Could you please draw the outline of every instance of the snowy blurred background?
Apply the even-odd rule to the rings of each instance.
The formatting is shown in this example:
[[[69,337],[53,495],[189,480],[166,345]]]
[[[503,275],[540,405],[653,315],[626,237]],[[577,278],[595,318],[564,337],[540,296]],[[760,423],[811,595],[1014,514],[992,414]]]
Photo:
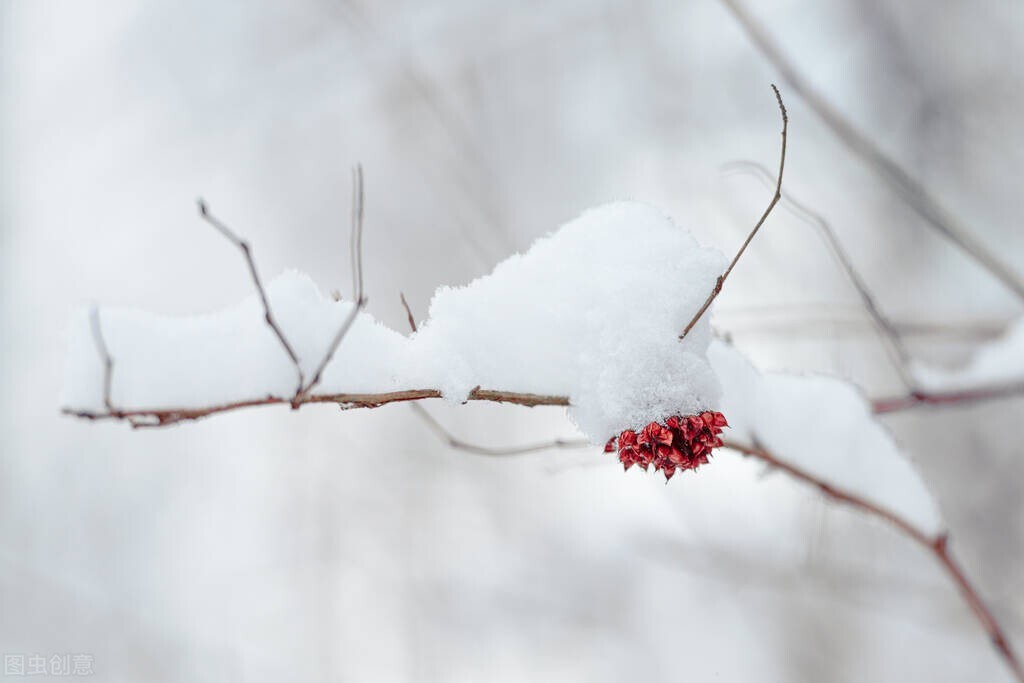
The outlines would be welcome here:
[[[341,414],[330,406],[243,411],[160,431],[78,421],[57,414],[66,325],[74,308],[93,302],[182,314],[216,310],[251,292],[239,255],[195,215],[197,195],[252,242],[267,277],[291,266],[310,273],[323,289],[348,289],[349,167],[361,160],[367,181],[365,256],[370,313],[399,330],[406,324],[398,292],[423,316],[435,286],[466,282],[589,206],[626,196],[654,203],[725,252],[736,248],[770,194],[754,177],[722,174],[722,164],[742,158],[775,165],[779,120],[768,84],[780,78],[719,2],[417,3],[313,0],[235,3],[5,0],[0,6],[0,328],[0,652],[26,654],[88,653],[102,681],[342,680],[347,681],[1000,681],[1008,674],[957,594],[929,557],[884,525],[826,503],[816,493],[727,452],[695,476],[623,475],[614,457],[591,449],[492,460],[450,450],[404,405]],[[751,2],[753,13],[815,87],[938,195],[978,238],[1023,274],[1024,7],[1017,2]],[[930,229],[780,82],[792,116],[787,190],[830,220],[865,278],[920,357],[954,365],[1020,313],[1022,304]],[[764,368],[822,370],[850,377],[873,396],[900,393],[899,381],[852,290],[813,229],[781,210],[772,217],[719,300],[714,323]],[[1024,532],[1021,398],[965,407],[901,413],[885,420],[916,461],[950,524],[954,548],[1020,649],[1024,644]],[[457,435],[491,446],[573,434],[560,409],[477,405],[454,409],[435,402],[425,406]]]

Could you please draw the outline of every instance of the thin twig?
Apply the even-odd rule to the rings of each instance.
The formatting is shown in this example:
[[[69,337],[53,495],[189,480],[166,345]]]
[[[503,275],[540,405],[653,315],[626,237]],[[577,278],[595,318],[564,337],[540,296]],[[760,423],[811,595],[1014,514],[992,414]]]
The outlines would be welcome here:
[[[917,392],[917,383],[910,370],[911,356],[896,325],[882,312],[873,295],[854,266],[852,260],[829,223],[824,217],[796,199],[789,192],[783,192],[781,201],[782,206],[802,220],[816,227],[858,294],[886,347],[894,367],[908,390],[912,393]],[[749,173],[758,178],[770,187],[776,184],[776,180],[770,171],[759,163],[751,161],[738,161],[726,165],[725,169]]]
[[[975,404],[981,402],[1024,396],[1024,381],[1013,384],[945,392],[926,392],[918,391],[905,396],[880,398],[872,400],[872,406],[874,414],[883,414],[903,411],[910,409],[929,406],[934,407],[951,407]]]
[[[533,453],[553,449],[583,448],[593,445],[585,439],[556,439],[529,445],[512,447],[490,447],[472,444],[457,438],[449,432],[427,411],[416,402],[409,405],[414,411],[440,439],[452,448],[480,455],[500,457]]]
[[[336,333],[308,384],[300,389],[293,399],[292,404],[296,409],[301,402],[300,399],[309,394],[320,381],[323,372],[352,326],[361,310],[365,307],[367,300],[364,294],[362,259],[362,241],[364,192],[363,187],[363,177],[361,165],[357,165],[353,170],[352,181],[353,185],[350,247],[351,251],[350,256],[353,278],[354,306]]]
[[[239,248],[245,260],[262,305],[266,322],[273,332],[295,367],[298,379],[296,393],[301,393],[304,382],[304,378],[299,359],[273,315],[267,295],[260,278],[248,243],[240,238],[222,222],[210,213],[204,199],[198,199],[198,206],[201,217],[211,225],[226,238]]]
[[[886,521],[931,553],[957,587],[962,597],[1004,661],[1019,682],[1024,683],[1024,669],[1014,653],[1004,632],[992,613],[949,552],[948,543],[948,534],[930,536],[905,518],[855,494],[835,486],[778,457],[766,449],[730,441],[726,441],[723,446],[747,456],[755,457],[798,480],[815,487],[828,498],[851,506],[861,511]]]
[[[706,300],[687,325],[679,336],[679,339],[683,339],[706,312],[714,300],[719,294],[725,281],[754,237],[757,233],[780,199],[784,168],[785,164],[788,126],[788,114],[778,89],[773,83],[771,87],[774,93],[782,116],[781,147],[778,178],[775,192],[769,204],[722,275],[718,277],[715,284]]]
[[[363,300],[362,230],[364,209],[363,171],[361,164],[357,164],[352,170],[352,191],[351,210],[350,257],[353,282],[353,300],[359,302]]]
[[[895,412],[921,406],[945,406],[999,399],[1024,394],[1024,382],[938,393],[925,391],[919,388],[910,368],[911,358],[896,324],[882,313],[874,297],[853,265],[852,260],[828,222],[821,216],[794,198],[788,193],[782,193],[782,206],[818,228],[860,296],[865,309],[873,321],[880,335],[886,342],[893,364],[909,392],[905,396],[877,399],[872,402],[875,414]],[[775,180],[770,171],[756,162],[740,161],[727,164],[725,168],[745,172],[750,172],[767,184],[774,184]]]
[[[113,365],[113,361],[105,341],[102,331],[99,311],[97,307],[93,306],[90,311],[90,324],[95,346],[100,356],[104,366],[103,389],[103,403],[109,413],[116,416],[118,412],[114,407],[111,398]]]
[[[735,0],[722,0],[766,59],[778,70],[782,78],[808,105],[849,150],[859,157],[891,186],[920,217],[1019,297],[1024,300],[1024,279],[1000,261],[982,244],[919,182],[891,157],[881,150],[871,138],[858,130],[833,105],[817,92],[786,58],[779,47],[764,28]]]
[[[407,319],[412,332],[417,332],[417,326],[409,305],[404,295],[404,293],[400,292],[400,299],[403,306],[407,315]]]

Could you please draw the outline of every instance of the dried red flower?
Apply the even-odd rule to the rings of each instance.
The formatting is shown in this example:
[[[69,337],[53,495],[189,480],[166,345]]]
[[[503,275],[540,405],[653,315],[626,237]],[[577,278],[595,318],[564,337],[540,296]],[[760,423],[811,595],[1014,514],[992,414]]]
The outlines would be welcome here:
[[[606,452],[618,452],[620,461],[626,470],[636,464],[647,470],[652,464],[656,471],[662,471],[668,481],[677,470],[682,471],[693,469],[708,462],[712,450],[723,445],[719,436],[728,424],[723,414],[716,411],[704,411],[698,415],[682,416],[671,416],[663,423],[651,422],[639,431],[627,430],[609,440],[604,448]]]

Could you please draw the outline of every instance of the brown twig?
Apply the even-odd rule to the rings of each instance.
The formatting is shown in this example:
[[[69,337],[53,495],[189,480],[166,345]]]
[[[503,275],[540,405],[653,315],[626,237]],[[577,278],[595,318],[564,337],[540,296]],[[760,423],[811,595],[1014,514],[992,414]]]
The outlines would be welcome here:
[[[203,199],[198,199],[198,206],[201,217],[211,225],[241,251],[245,260],[262,305],[264,312],[264,319],[275,335],[295,367],[298,378],[296,392],[296,396],[303,391],[304,377],[298,357],[282,331],[273,315],[271,307],[251,253],[250,245],[239,237],[222,222],[209,212],[207,205]]]
[[[1024,280],[992,254],[920,183],[891,157],[881,150],[871,138],[858,130],[838,110],[810,85],[788,60],[766,30],[742,6],[737,0],[722,0],[763,55],[779,72],[783,80],[800,96],[841,142],[894,188],[898,195],[929,225],[959,248],[985,270],[999,280],[1020,298],[1024,300]]]
[[[350,257],[353,278],[354,306],[336,333],[308,384],[301,388],[292,401],[293,408],[297,408],[301,398],[309,394],[319,383],[324,371],[361,311],[368,301],[364,294],[362,256],[362,235],[364,208],[363,172],[360,164],[353,169],[352,180],[353,184],[351,233],[350,242]]]
[[[417,332],[417,326],[413,315],[410,307],[404,295],[404,293],[400,292],[400,299],[405,311],[407,315],[407,319],[412,332]]]
[[[911,357],[895,324],[882,312],[873,295],[854,266],[852,260],[829,223],[824,217],[796,199],[790,193],[786,192],[781,195],[781,205],[802,220],[816,227],[858,294],[866,311],[869,315],[885,344],[893,365],[907,389],[913,393],[917,390],[916,382],[910,370]],[[776,185],[776,180],[769,170],[755,161],[738,161],[726,165],[725,169],[750,173],[770,186]]]
[[[554,449],[585,448],[592,445],[587,439],[556,439],[529,445],[512,447],[490,447],[473,444],[459,439],[446,430],[432,415],[416,402],[409,405],[414,411],[440,439],[452,448],[480,455],[500,457],[525,454]]]
[[[701,307],[695,314],[679,336],[679,339],[683,339],[702,317],[719,294],[725,281],[757,233],[780,199],[782,182],[785,163],[788,125],[788,114],[778,89],[773,83],[771,87],[775,95],[782,118],[781,145],[778,179],[775,192],[769,204],[722,275],[718,277],[715,284],[707,298]]]
[[[291,404],[293,399],[273,396],[202,407],[177,407],[134,409],[108,409],[104,412],[63,409],[64,414],[91,420],[123,419],[148,420],[153,421],[139,426],[166,426],[185,421],[197,420],[216,414],[250,407]],[[876,414],[890,413],[925,406],[961,406],[977,402],[1024,395],[1024,384],[984,390],[883,398],[872,401],[873,409]],[[297,405],[335,403],[345,409],[360,408],[376,408],[390,403],[421,400],[441,397],[441,391],[434,389],[412,389],[378,393],[309,394],[300,399]],[[567,396],[543,395],[497,390],[474,389],[466,400],[508,403],[529,407],[546,406],[566,406],[570,404]]]
[[[262,398],[244,400],[202,407],[177,407],[130,409],[102,412],[82,410],[62,409],[64,414],[91,420],[121,419],[150,420],[145,424],[132,425],[162,427],[186,421],[198,420],[215,414],[251,407],[284,404],[293,404],[294,399],[276,396],[267,396]],[[376,408],[389,403],[411,401],[442,397],[438,389],[411,389],[379,393],[308,394],[299,398],[295,405],[334,403],[345,409],[362,408]],[[467,397],[467,401],[486,401],[515,404],[528,407],[545,406],[569,406],[569,399],[563,396],[547,395],[475,388]]]
[[[1024,669],[1014,653],[1004,632],[976,589],[950,554],[948,546],[948,534],[930,536],[905,518],[855,494],[820,479],[798,467],[781,459],[766,449],[726,440],[723,446],[747,456],[755,457],[798,480],[813,486],[828,498],[851,506],[865,513],[886,521],[931,553],[953,582],[975,617],[986,633],[999,654],[1019,682],[1024,683]]]

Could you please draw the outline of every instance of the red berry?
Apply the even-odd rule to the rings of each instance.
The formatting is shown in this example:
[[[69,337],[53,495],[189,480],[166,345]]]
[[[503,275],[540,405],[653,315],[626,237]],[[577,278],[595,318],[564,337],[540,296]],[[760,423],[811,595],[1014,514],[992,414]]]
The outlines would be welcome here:
[[[656,471],[662,471],[667,481],[678,471],[694,469],[708,462],[712,450],[723,445],[719,435],[728,424],[725,417],[718,411],[704,411],[698,415],[667,417],[663,424],[656,422],[649,423],[638,433],[632,430],[626,430],[609,440],[605,448],[606,452],[618,452],[620,461],[626,470],[636,464],[646,470],[653,464]]]

